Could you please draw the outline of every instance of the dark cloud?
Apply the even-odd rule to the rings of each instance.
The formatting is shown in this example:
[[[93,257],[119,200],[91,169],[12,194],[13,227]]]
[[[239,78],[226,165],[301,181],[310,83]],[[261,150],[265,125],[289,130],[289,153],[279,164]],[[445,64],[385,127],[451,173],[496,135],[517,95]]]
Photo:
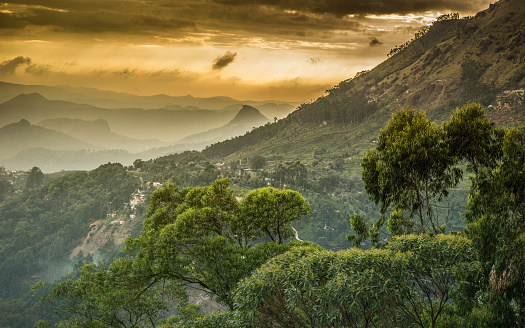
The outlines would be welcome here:
[[[137,33],[158,32],[159,29],[166,29],[171,30],[194,26],[194,22],[185,19],[156,16],[139,12],[133,13],[121,12],[117,13],[111,10],[103,9],[94,11],[72,12],[65,12],[40,8],[32,8],[29,12],[25,14],[25,19],[29,24],[41,26],[49,26],[64,32],[78,32],[82,33],[97,32],[114,32]]]
[[[320,62],[322,60],[318,57],[311,57],[306,61],[311,64],[316,64]]]
[[[1,63],[0,64],[0,76],[3,75],[10,75],[14,74],[17,68],[25,64],[30,65],[32,64],[31,58],[27,57],[19,56],[9,60],[7,60]]]
[[[384,43],[380,41],[375,37],[371,37],[369,38],[370,40],[369,45],[372,47],[381,45],[382,44]]]
[[[331,14],[339,16],[349,15],[384,14],[405,14],[417,12],[432,11],[442,11],[446,10],[455,11],[469,11],[478,10],[480,5],[480,1],[436,0],[211,0],[218,3],[237,6],[253,4],[272,6],[285,9],[322,14]]]
[[[7,13],[0,12],[0,27],[1,29],[8,28],[14,28],[18,29],[26,27],[27,23],[27,22],[22,19],[20,19],[19,15]]]
[[[227,66],[233,62],[234,61],[237,54],[236,52],[234,53],[229,51],[224,54],[225,55],[219,56],[214,60],[212,67],[213,70],[219,70]]]
[[[7,11],[0,14],[0,30],[5,35],[20,35],[20,29],[24,28],[28,31],[27,35],[35,35],[44,39],[54,33],[83,33],[84,35],[105,33],[125,37],[131,42],[136,38],[153,36],[168,42],[177,39],[190,43],[203,41],[194,35],[206,35],[207,44],[217,46],[239,44],[254,36],[271,42],[273,38],[281,42],[309,39],[319,43],[340,38],[343,32],[351,31],[369,35],[377,32],[376,24],[371,24],[363,17],[369,14],[403,14],[427,11],[442,12],[469,10],[478,10],[491,0],[176,0],[122,0],[116,1],[94,0],[14,0],[6,4]]]
[[[31,64],[25,69],[26,73],[32,74],[35,75],[44,75],[50,72],[50,66],[48,65]]]

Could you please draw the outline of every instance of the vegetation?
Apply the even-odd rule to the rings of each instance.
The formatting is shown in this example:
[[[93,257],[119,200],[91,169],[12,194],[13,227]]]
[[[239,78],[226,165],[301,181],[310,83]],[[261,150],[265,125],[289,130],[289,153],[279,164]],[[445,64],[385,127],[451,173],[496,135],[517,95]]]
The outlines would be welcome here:
[[[17,325],[29,326],[41,315],[42,310],[37,301],[30,292],[30,285],[42,279],[53,281],[68,273],[82,256],[72,260],[69,257],[73,249],[87,236],[91,229],[90,225],[97,220],[105,219],[108,212],[121,208],[123,203],[129,201],[129,196],[137,187],[137,180],[128,174],[121,164],[106,164],[90,172],[76,172],[63,175],[47,182],[44,186],[26,190],[23,193],[12,195],[0,205],[0,275],[0,308],[2,312],[0,316],[0,326],[8,327]],[[39,170],[32,170],[29,174],[35,171],[38,175]],[[108,240],[108,244],[112,245],[112,241]]]
[[[202,152],[184,152],[147,161],[137,160],[129,168],[109,164],[91,172],[65,172],[44,176],[44,180],[24,190],[25,172],[15,179],[0,171],[0,195],[2,199],[2,178],[9,184],[0,208],[2,282],[0,308],[0,326],[26,326],[40,318],[40,325],[79,326],[253,327],[279,325],[289,327],[359,326],[456,327],[524,327],[523,189],[524,127],[509,129],[496,128],[487,116],[504,125],[523,119],[523,101],[496,102],[496,93],[523,88],[522,37],[523,11],[516,11],[517,0],[498,3],[475,17],[434,24],[401,52],[370,71],[362,72],[327,91],[327,95],[303,106],[285,119],[269,123],[245,135],[209,147]],[[140,187],[146,200],[134,208],[139,224],[147,216],[143,230],[128,231],[128,254],[120,254],[110,238],[100,250],[112,263],[90,257],[69,259],[72,249],[97,232],[90,225],[101,220],[110,225],[107,213],[131,214],[127,200]],[[195,305],[195,289],[211,296],[222,312],[209,314],[202,295]],[[479,105],[467,105],[448,117],[457,106],[471,100],[489,106],[486,111]],[[40,278],[49,282],[30,294],[28,286]],[[66,279],[54,286],[53,279],[74,270]],[[421,108],[426,115],[412,109],[398,110],[410,106]],[[35,301],[38,293],[43,294],[44,305]],[[152,193],[160,181],[165,187]],[[49,305],[56,315],[43,311]],[[288,189],[286,194],[269,186]]]
[[[367,236],[372,238],[372,250],[362,250],[357,247],[335,252],[307,242],[289,241],[292,236],[291,224],[310,212],[310,207],[298,192],[268,187],[251,191],[240,202],[235,199],[228,179],[221,179],[208,186],[179,189],[173,185],[167,185],[152,194],[141,236],[127,241],[130,256],[115,261],[107,268],[86,264],[77,277],[54,286],[43,298],[63,320],[61,326],[74,326],[80,324],[120,327],[162,325],[173,327],[328,327],[441,327],[452,326],[523,327],[524,277],[524,219],[523,170],[525,166],[525,128],[501,131],[488,121],[479,105],[471,104],[458,110],[449,121],[439,127],[428,122],[423,114],[410,109],[396,113],[381,134],[376,145],[363,159],[363,178],[366,190],[374,201],[381,205],[379,220],[370,228],[362,215],[351,216],[351,224],[357,235],[353,241],[359,247]],[[438,224],[435,203],[452,187],[457,186],[464,166],[471,174],[472,185],[466,217],[468,221],[466,232],[444,235],[445,229]],[[200,289],[209,293],[225,308],[222,313],[204,314],[188,301],[187,290]],[[378,239],[379,224],[383,224],[389,233]],[[476,129],[461,129],[467,119]],[[474,145],[467,143],[474,137],[479,141]],[[468,134],[464,138],[456,136],[459,132]]]

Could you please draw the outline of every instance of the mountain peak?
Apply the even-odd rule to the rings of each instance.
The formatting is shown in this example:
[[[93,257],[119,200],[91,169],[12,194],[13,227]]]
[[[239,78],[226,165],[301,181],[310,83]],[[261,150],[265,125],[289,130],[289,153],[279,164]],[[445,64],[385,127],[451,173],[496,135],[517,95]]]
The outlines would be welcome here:
[[[264,116],[258,109],[248,105],[244,105],[241,109],[237,114],[228,124],[239,125],[245,125],[258,124],[256,125],[264,124],[270,120]]]
[[[25,119],[21,119],[18,123],[15,123],[20,127],[29,127],[31,126],[30,122]]]
[[[11,101],[26,101],[24,102],[31,101],[38,101],[47,100],[45,97],[38,93],[29,93],[27,94],[20,94],[11,99]]]

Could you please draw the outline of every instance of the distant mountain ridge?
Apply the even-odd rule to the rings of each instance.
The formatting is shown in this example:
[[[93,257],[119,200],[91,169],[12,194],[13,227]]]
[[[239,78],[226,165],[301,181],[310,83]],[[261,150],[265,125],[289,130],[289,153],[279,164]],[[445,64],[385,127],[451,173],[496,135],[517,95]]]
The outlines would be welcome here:
[[[251,130],[267,123],[271,120],[261,114],[258,109],[248,105],[243,105],[243,106],[232,120],[225,125],[221,127],[213,129],[186,137],[176,142],[179,144],[187,144],[192,150],[202,150],[208,145],[242,135]]]
[[[179,110],[194,109],[228,111],[231,106],[237,107],[246,104],[260,108],[267,115],[273,117],[283,118],[297,107],[300,103],[274,100],[258,101],[245,100],[241,101],[228,97],[221,96],[205,98],[194,97],[190,95],[184,96],[170,96],[161,94],[150,96],[140,96],[131,94],[108,91],[82,87],[58,86],[28,85],[23,85],[4,82],[0,81],[0,103],[7,101],[20,94],[38,93],[51,100],[63,100],[81,104],[87,104],[92,106],[112,109],[127,108],[157,109],[164,108]]]
[[[263,125],[270,120],[262,114],[258,109],[248,105],[244,105],[241,109],[237,114],[227,125],[248,125],[252,124],[255,126]]]
[[[61,118],[57,119],[48,119],[37,123],[37,125],[65,133],[73,137],[103,148],[110,149],[120,149],[132,152],[139,152],[149,148],[164,147],[168,144],[159,140],[148,139],[148,140],[135,139],[116,134],[111,131],[109,124],[106,120],[100,119],[92,121],[87,121],[79,119]]]
[[[21,150],[34,147],[40,147],[55,150],[64,150],[101,149],[101,148],[74,138],[63,133],[48,129],[40,126],[32,125],[27,120],[23,119],[18,122],[10,124],[0,128],[0,159],[6,159],[15,155]]]
[[[153,109],[147,110],[135,108],[107,109],[83,104],[79,104],[61,100],[49,100],[39,94],[21,94],[8,101],[0,104],[0,126],[24,119],[34,122],[38,122],[48,119],[57,119],[64,118],[88,120],[104,119],[109,123],[111,130],[115,133],[136,139],[159,139],[168,142],[199,131],[204,131],[226,123],[235,115],[231,113],[224,113],[219,111],[203,110],[181,110]]]

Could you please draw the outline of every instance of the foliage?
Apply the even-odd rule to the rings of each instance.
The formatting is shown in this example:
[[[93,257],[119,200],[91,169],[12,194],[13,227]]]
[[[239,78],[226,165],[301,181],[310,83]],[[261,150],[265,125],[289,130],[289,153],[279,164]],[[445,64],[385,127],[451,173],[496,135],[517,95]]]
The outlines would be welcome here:
[[[383,327],[416,325],[422,327],[435,326],[445,305],[469,277],[476,274],[479,266],[470,242],[465,237],[420,235],[396,237],[384,250],[363,251],[355,249],[343,250],[336,253],[311,247],[296,248],[267,262],[251,276],[240,283],[235,294],[236,315],[246,325],[256,327]]]
[[[450,235],[446,236],[442,235],[433,236],[423,235],[418,236],[408,235],[394,237],[385,247],[391,251],[407,253],[408,263],[404,280],[406,285],[398,292],[396,305],[407,317],[409,321],[421,327],[436,327],[437,321],[448,302],[456,297],[461,290],[467,288],[470,280],[477,278],[481,266],[477,260],[477,255],[470,240],[464,237]]]
[[[390,51],[386,56],[390,57],[398,53],[407,48],[413,42],[418,39],[419,39],[425,35],[429,31],[431,26],[433,25],[437,22],[441,22],[449,20],[455,20],[459,19],[459,13],[451,13],[449,14],[444,14],[437,17],[436,21],[432,23],[432,25],[423,27],[422,29],[415,33],[414,38],[406,42],[400,46],[396,46],[392,49]]]
[[[289,249],[292,244],[282,244],[289,235],[290,222],[298,219],[309,212],[308,203],[295,191],[280,191],[270,188],[253,191],[239,204],[233,195],[228,179],[221,179],[206,187],[188,188],[182,190],[170,185],[153,193],[142,236],[128,241],[129,250],[137,250],[135,264],[141,268],[145,280],[166,278],[213,293],[219,302],[232,307],[231,293],[237,282],[248,275],[257,267],[268,259]],[[274,241],[256,244],[263,235]]]
[[[382,218],[374,225],[373,229],[378,230],[385,224],[384,216],[391,205],[396,212],[404,211],[409,218],[417,218],[413,231],[418,233],[427,232],[439,233],[442,229],[433,211],[433,201],[439,200],[448,195],[448,189],[458,183],[461,175],[459,169],[453,167],[454,161],[448,154],[447,144],[443,141],[443,132],[427,120],[424,114],[411,109],[400,111],[393,115],[387,126],[379,135],[376,150],[370,150],[363,159],[362,164],[365,187],[372,200],[381,204]]]
[[[273,173],[272,176],[275,181],[279,181],[280,186],[286,185],[295,186],[297,187],[306,185],[307,177],[307,169],[304,164],[301,164],[299,160],[290,165],[285,165],[279,164]]]
[[[449,151],[457,157],[456,161],[466,161],[471,171],[477,174],[481,167],[493,167],[501,156],[501,140],[503,135],[503,131],[495,128],[495,124],[486,118],[484,110],[480,104],[471,103],[464,106],[454,112],[450,120],[443,125],[443,129],[446,135],[446,142],[449,147]]]
[[[101,267],[97,268],[93,263],[87,264],[81,269],[79,278],[75,280],[69,279],[59,283],[46,295],[42,297],[42,301],[50,304],[53,308],[53,312],[65,321],[58,323],[58,327],[76,327],[80,326],[93,327],[156,327],[162,317],[162,313],[169,309],[170,299],[183,295],[184,291],[178,286],[174,286],[164,281],[157,281],[149,286],[140,285],[133,271],[134,270],[131,259],[120,259],[113,262],[109,268]]]
[[[249,160],[251,168],[256,171],[264,168],[266,164],[266,158],[261,155],[256,155],[252,157]]]
[[[525,324],[525,190],[525,129],[524,125],[519,129],[507,130],[503,144],[501,161],[496,167],[483,169],[474,177],[471,195],[468,206],[467,219],[468,223],[467,232],[478,250],[484,267],[485,277],[485,287],[513,308],[514,326],[522,328]]]
[[[0,178],[0,202],[2,202],[6,196],[10,194],[11,193],[13,189],[10,183],[6,179],[2,178]]]
[[[42,186],[44,175],[41,170],[37,167],[33,167],[29,172],[26,179],[26,189],[29,189],[38,188]]]
[[[50,181],[42,187],[26,191],[5,201],[0,208],[0,277],[0,294],[2,298],[21,295],[27,292],[33,276],[41,277],[45,274],[46,279],[53,280],[66,273],[70,265],[69,254],[88,233],[90,224],[106,217],[107,211],[119,208],[128,200],[131,193],[137,186],[137,181],[127,173],[121,164],[106,164],[93,171],[71,173]]]
[[[292,236],[291,223],[310,213],[311,209],[300,194],[294,191],[288,190],[278,190],[271,187],[250,191],[240,204],[240,214],[239,216],[242,221],[240,226],[245,227],[250,227],[249,231],[243,234],[260,235],[265,234],[273,241],[281,244],[288,238]]]

